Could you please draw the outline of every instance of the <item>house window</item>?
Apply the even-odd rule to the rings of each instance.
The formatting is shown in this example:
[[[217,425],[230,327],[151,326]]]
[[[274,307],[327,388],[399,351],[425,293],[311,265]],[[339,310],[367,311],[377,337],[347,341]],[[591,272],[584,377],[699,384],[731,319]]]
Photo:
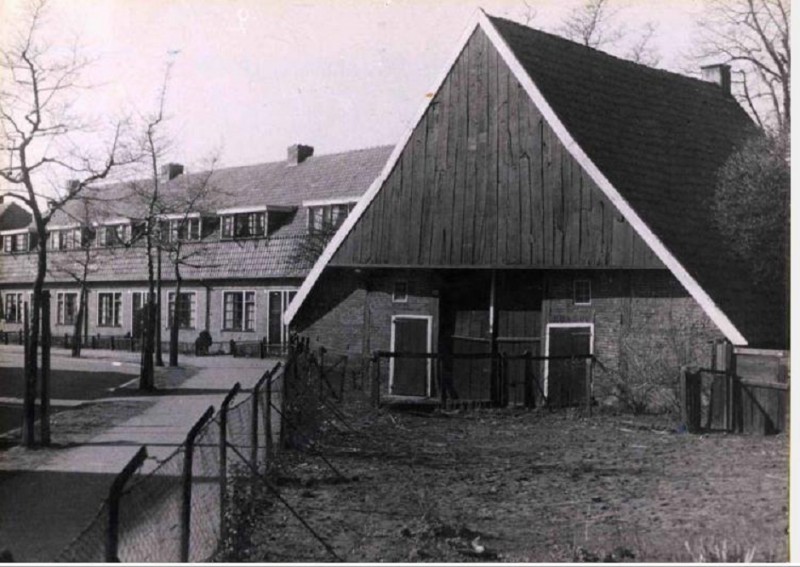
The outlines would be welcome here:
[[[5,320],[9,323],[23,323],[23,293],[5,293]]]
[[[76,320],[78,299],[78,294],[74,292],[70,292],[66,293],[57,293],[57,325],[74,325]]]
[[[126,244],[130,235],[130,226],[127,224],[114,224],[100,227],[97,241],[99,246],[106,247],[120,246]]]
[[[181,292],[179,296],[178,309],[178,329],[194,329],[196,324],[196,292]],[[168,304],[167,327],[171,329],[173,322],[173,318],[175,303],[175,293],[171,291],[168,295]]]
[[[269,296],[268,319],[268,343],[272,345],[279,345],[288,343],[288,326],[283,324],[283,314],[296,293],[296,291],[282,290],[280,291],[270,291]]]
[[[236,214],[226,215],[222,217],[222,238],[225,239],[262,237],[266,235],[265,212],[251,212]],[[198,226],[198,235],[199,233],[199,224]]]
[[[18,234],[3,235],[3,252],[8,253],[21,252],[28,251],[29,246],[28,235],[27,233],[22,233]]]
[[[408,282],[404,280],[399,280],[394,282],[394,286],[392,298],[392,301],[398,303],[406,303],[408,299]]]
[[[162,223],[162,230],[165,237],[169,242],[199,240],[201,235],[201,219],[198,217],[193,217],[189,218],[175,219]]]
[[[311,233],[334,231],[340,227],[351,210],[352,210],[353,204],[340,204],[309,207],[308,227]]]
[[[224,315],[223,330],[248,331],[255,331],[255,291],[232,291],[223,293],[223,311]]]
[[[107,292],[98,294],[98,326],[103,327],[121,327],[121,314],[122,296],[121,292]]]
[[[51,250],[70,250],[79,248],[83,245],[82,232],[81,228],[75,228],[73,229],[63,229],[50,232],[49,237],[49,245]]]
[[[574,280],[574,305],[590,305],[592,297],[591,294],[591,280]]]

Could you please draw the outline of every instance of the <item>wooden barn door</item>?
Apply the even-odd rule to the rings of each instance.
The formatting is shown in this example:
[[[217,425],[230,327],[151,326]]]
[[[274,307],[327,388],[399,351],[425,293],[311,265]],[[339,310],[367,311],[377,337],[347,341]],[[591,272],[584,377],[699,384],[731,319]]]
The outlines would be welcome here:
[[[548,360],[547,385],[547,393],[549,402],[556,406],[568,406],[580,404],[585,401],[586,377],[586,362],[584,357],[574,359]],[[579,326],[548,326],[548,357],[583,356],[591,354],[591,325],[581,325]]]
[[[430,363],[429,359],[421,358],[394,358],[391,363],[390,376],[391,394],[397,395],[420,396],[427,396],[429,392],[429,375]],[[402,353],[430,353],[430,318],[421,316],[405,316],[399,315],[393,317],[392,342],[392,351]]]

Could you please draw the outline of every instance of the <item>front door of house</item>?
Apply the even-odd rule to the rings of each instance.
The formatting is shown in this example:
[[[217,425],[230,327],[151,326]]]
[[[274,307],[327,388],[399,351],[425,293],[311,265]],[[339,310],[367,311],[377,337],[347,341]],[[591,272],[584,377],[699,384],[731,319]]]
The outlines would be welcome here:
[[[567,326],[548,326],[548,357],[557,357],[548,360],[547,389],[548,400],[550,404],[557,406],[567,406],[576,405],[584,402],[586,398],[586,374],[587,370],[585,356],[591,354],[591,327],[587,325],[571,325]],[[575,358],[560,358],[562,357],[577,357]]]
[[[427,396],[429,389],[430,360],[425,358],[398,358],[391,359],[391,394],[413,396]],[[393,318],[392,343],[392,351],[398,353],[428,353],[430,342],[430,317],[396,316]]]

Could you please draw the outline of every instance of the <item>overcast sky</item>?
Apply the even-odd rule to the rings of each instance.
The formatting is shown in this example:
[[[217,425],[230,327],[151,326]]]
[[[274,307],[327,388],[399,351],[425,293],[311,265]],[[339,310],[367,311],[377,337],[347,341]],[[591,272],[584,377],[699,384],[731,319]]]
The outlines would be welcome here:
[[[89,78],[96,87],[82,94],[81,107],[98,115],[150,111],[155,105],[166,62],[175,61],[166,104],[175,145],[169,159],[193,165],[220,148],[223,166],[283,160],[288,144],[303,143],[314,146],[317,154],[396,143],[428,94],[478,5],[491,14],[521,21],[529,13],[523,0],[442,1],[408,0],[157,0],[55,0],[45,29],[56,45],[72,32],[78,35],[86,53],[96,61]],[[702,10],[702,0],[617,0],[619,20],[634,31],[650,19],[659,25],[656,40],[664,68],[684,69],[683,55],[692,43],[693,24]],[[565,0],[527,0],[536,13],[530,25],[555,32],[569,10],[580,2]],[[18,0],[0,0],[6,22],[13,19]]]

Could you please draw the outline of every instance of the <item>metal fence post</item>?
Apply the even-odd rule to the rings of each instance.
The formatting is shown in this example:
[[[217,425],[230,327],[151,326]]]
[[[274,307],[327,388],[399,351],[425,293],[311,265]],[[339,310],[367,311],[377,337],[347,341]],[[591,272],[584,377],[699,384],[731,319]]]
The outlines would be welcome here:
[[[190,430],[185,441],[185,446],[184,461],[182,475],[182,502],[180,522],[180,561],[184,563],[189,561],[191,526],[191,508],[194,444],[197,436],[213,415],[214,409],[211,405]]]
[[[142,464],[147,457],[146,447],[142,446],[117,476],[113,482],[109,492],[108,501],[108,522],[106,528],[105,555],[105,562],[121,562],[118,555],[119,537],[119,505],[123,489],[128,481]]]
[[[227,536],[227,522],[226,518],[227,510],[227,421],[229,405],[240,390],[240,384],[238,381],[225,397],[221,406],[219,416],[219,423],[220,431],[219,446],[220,474],[219,478],[220,484],[220,537],[223,542]]]
[[[251,439],[250,454],[251,468],[254,476],[257,469],[258,457],[258,434],[259,402],[258,398],[263,381],[261,380],[253,387],[252,401],[251,422],[250,426],[251,430]]]

